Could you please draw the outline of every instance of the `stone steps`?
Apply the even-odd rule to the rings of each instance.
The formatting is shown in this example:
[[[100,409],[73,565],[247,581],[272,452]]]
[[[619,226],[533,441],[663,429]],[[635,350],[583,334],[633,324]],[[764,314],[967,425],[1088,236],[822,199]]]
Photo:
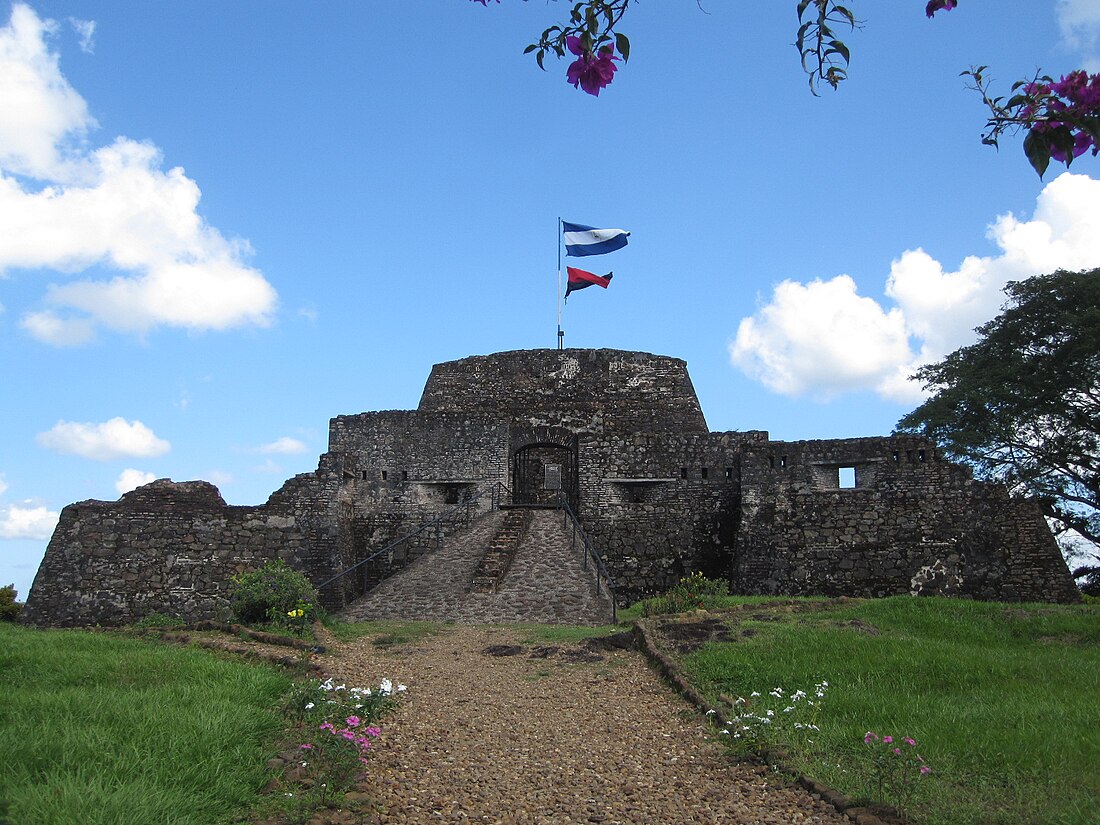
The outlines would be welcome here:
[[[531,521],[530,511],[521,509],[509,509],[504,512],[500,528],[491,541],[474,574],[471,585],[471,592],[484,593],[495,593],[500,582],[510,567],[523,537]]]
[[[440,549],[421,558],[383,582],[338,614],[343,621],[386,619],[452,621],[467,623],[524,623],[603,624],[611,621],[612,610],[609,594],[596,592],[594,572],[582,568],[581,548],[571,546],[571,532],[562,525],[561,511],[515,508],[486,515],[461,532],[450,535]],[[480,568],[499,567],[498,561],[486,561],[495,539],[507,543],[506,532],[515,535],[509,563],[499,573],[492,588],[478,592],[472,585]],[[508,513],[520,513],[527,526],[518,534],[506,529]]]

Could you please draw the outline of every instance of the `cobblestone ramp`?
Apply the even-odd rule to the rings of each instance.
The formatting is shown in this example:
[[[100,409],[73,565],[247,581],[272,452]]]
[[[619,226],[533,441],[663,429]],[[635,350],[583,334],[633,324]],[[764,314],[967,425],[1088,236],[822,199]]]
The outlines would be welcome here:
[[[473,574],[502,523],[503,515],[499,511],[478,520],[466,530],[448,537],[441,549],[422,557],[400,573],[388,578],[340,613],[341,620],[406,619],[484,623],[527,622],[574,624],[603,624],[611,622],[611,603],[606,591],[597,595],[593,571],[582,569],[581,547],[571,548],[571,532],[562,526],[562,512],[553,510],[532,510],[531,521],[510,568],[494,593],[470,593]]]

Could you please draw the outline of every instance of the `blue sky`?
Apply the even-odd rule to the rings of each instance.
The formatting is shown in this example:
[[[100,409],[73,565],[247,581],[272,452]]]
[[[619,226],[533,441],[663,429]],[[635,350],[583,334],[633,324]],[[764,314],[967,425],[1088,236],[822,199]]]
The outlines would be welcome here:
[[[766,429],[778,440],[886,434],[920,399],[905,377],[914,367],[970,341],[970,329],[997,313],[1004,281],[1046,271],[1100,266],[1100,165],[1089,155],[1039,181],[1012,140],[997,152],[978,143],[984,112],[958,72],[985,63],[1002,88],[1041,67],[1053,74],[1099,65],[1100,5],[1093,0],[968,0],[930,22],[920,1],[852,3],[866,27],[844,38],[853,50],[850,81],[813,98],[794,51],[795,3],[653,2],[637,5],[623,27],[633,43],[631,61],[597,99],[567,85],[565,60],[541,72],[521,49],[567,11],[567,3],[509,0],[484,8],[467,0],[310,3],[254,0],[151,3],[69,0],[0,6],[0,581],[26,594],[61,507],[83,499],[111,499],[151,478],[210,479],[231,504],[260,504],[292,474],[314,470],[332,415],[414,407],[432,364],[469,355],[555,345],[558,219],[631,230],[631,245],[609,257],[580,260],[615,282],[572,296],[563,318],[567,346],[635,349],[685,358],[712,430]]]

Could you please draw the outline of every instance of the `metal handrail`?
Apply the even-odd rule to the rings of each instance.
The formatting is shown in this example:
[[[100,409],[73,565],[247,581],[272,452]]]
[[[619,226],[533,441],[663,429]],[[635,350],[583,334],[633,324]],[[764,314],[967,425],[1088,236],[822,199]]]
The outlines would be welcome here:
[[[470,505],[475,503],[487,494],[491,494],[490,512],[498,509],[503,498],[502,492],[506,491],[510,497],[511,492],[502,482],[498,481],[487,487],[480,488],[462,502],[423,523],[415,529],[391,541],[355,564],[323,582],[315,587],[319,591],[362,566],[395,548],[448,518],[461,509],[465,509],[465,518],[467,525],[470,520]]]
[[[563,511],[563,528],[570,519],[573,524],[573,535],[574,545],[578,532],[581,538],[584,551],[582,566],[587,569],[589,556],[593,560],[596,576],[597,595],[599,595],[601,578],[605,581],[607,590],[611,600],[613,615],[613,623],[617,623],[617,601],[614,582],[606,568],[600,555],[595,549],[580,521],[570,504],[564,491],[559,491],[559,505]]]

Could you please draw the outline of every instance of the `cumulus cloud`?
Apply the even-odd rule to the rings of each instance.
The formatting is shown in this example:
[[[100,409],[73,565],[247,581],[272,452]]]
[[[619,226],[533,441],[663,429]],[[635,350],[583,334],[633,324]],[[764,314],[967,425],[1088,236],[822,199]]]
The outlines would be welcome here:
[[[51,430],[38,434],[37,441],[40,446],[60,453],[80,456],[99,461],[105,461],[129,457],[156,457],[167,453],[171,447],[170,443],[156,436],[154,432],[140,421],[128,421],[120,416],[101,423],[83,423],[59,421]]]
[[[274,441],[257,448],[256,452],[264,454],[297,454],[305,452],[307,448],[305,444],[300,440],[285,436],[279,438]]]
[[[884,288],[892,307],[858,294],[857,286],[848,274],[803,284],[789,279],[776,287],[770,300],[750,318],[742,319],[729,351],[733,364],[779,393],[827,398],[846,391],[870,389],[887,399],[909,404],[921,398],[920,386],[907,379],[917,368],[975,340],[974,328],[997,315],[1004,300],[1004,284],[1058,269],[1080,270],[1100,265],[1100,182],[1083,175],[1063,173],[1041,191],[1031,220],[1021,220],[1010,214],[999,216],[989,227],[988,236],[1001,250],[998,256],[969,256],[952,272],[922,249],[908,250],[892,263]]]
[[[114,486],[120,495],[130,492],[138,487],[142,486],[156,480],[156,475],[152,473],[130,468],[122,470]]]
[[[0,154],[0,276],[11,270],[48,270],[77,279],[50,286],[44,297],[45,307],[24,313],[20,326],[31,335],[47,343],[68,346],[90,342],[99,328],[138,335],[162,326],[201,330],[221,330],[241,326],[270,324],[278,300],[275,291],[260,272],[245,263],[252,251],[246,241],[228,239],[199,216],[200,188],[180,167],[163,170],[163,157],[155,145],[121,136],[102,146],[89,146],[88,136],[97,126],[85,102],[61,74],[58,56],[46,42],[57,26],[41,19],[25,5],[15,5],[8,25],[0,33]],[[90,41],[95,26],[88,23],[79,32]]]
[[[36,505],[29,500],[20,504],[0,505],[0,539],[29,539],[42,540],[50,538],[59,518],[59,513],[42,506]]]

